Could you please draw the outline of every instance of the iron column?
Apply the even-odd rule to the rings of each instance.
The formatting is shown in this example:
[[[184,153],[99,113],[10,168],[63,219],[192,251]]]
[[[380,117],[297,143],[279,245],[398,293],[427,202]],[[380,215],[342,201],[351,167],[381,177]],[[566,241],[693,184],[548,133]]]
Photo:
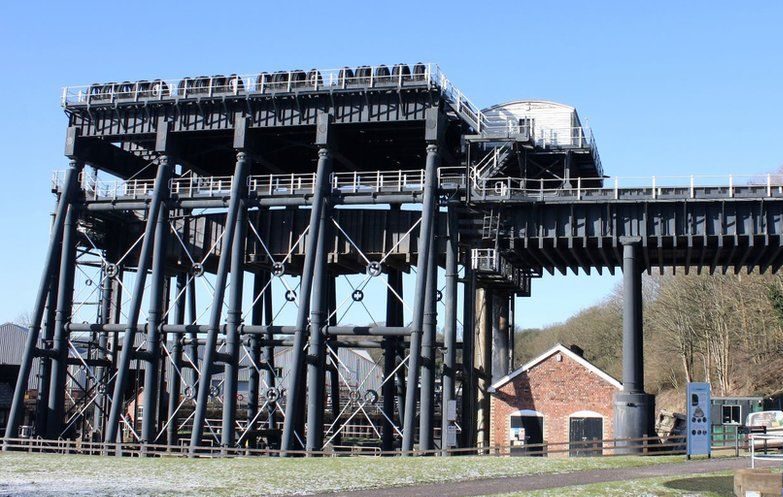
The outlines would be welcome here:
[[[435,372],[435,347],[437,310],[436,306],[437,276],[438,265],[436,256],[437,248],[436,239],[433,228],[430,238],[430,249],[426,275],[427,283],[424,305],[423,327],[421,361],[420,411],[419,424],[419,449],[425,451],[433,450],[434,442],[434,394]]]
[[[61,245],[66,215],[77,188],[79,174],[83,165],[72,158],[65,174],[63,182],[63,189],[59,199],[52,228],[52,232],[36,299],[33,309],[30,329],[26,341],[10,409],[4,439],[15,438],[18,434],[18,428],[24,414],[24,398],[28,385],[28,380],[33,360],[36,354],[39,335],[47,298],[52,284],[52,279],[58,258],[61,254]],[[69,130],[68,140],[71,148],[75,145],[75,127]]]
[[[441,425],[441,446],[444,455],[449,455],[449,430],[455,420],[449,418],[451,402],[455,402],[456,358],[457,326],[457,287],[458,277],[457,262],[459,254],[458,245],[458,232],[457,213],[454,205],[449,205],[447,212],[448,224],[447,222],[448,232],[446,240],[445,285],[444,299],[445,303],[444,344],[444,353],[442,380]]]
[[[160,360],[161,344],[160,327],[164,310],[164,299],[167,240],[169,236],[169,210],[167,204],[169,197],[169,190],[168,186],[161,191],[159,212],[156,221],[150,278],[151,280],[147,330],[145,350],[145,367],[143,397],[143,413],[141,435],[141,441],[144,452],[146,444],[155,442],[158,413],[158,399],[160,379]],[[169,156],[161,155],[159,167],[170,171]]]
[[[424,193],[420,228],[416,283],[413,318],[411,329],[409,366],[406,392],[402,452],[413,451],[419,374],[421,359],[421,344],[423,328],[423,317],[425,306],[424,302],[427,283],[429,256],[431,248],[430,242],[434,227],[435,216],[437,212],[436,199],[437,188],[436,180],[439,157],[437,144],[428,144],[427,152]]]
[[[169,180],[171,176],[171,165],[166,161],[161,163],[158,167],[142,243],[127,322],[127,326],[124,333],[122,351],[117,366],[117,374],[112,399],[112,403],[104,441],[112,443],[117,441],[120,418],[124,407],[124,391],[129,378],[130,362],[134,353],[134,340],[138,322],[154,240],[153,238],[156,227],[156,222],[169,187]]]
[[[239,327],[242,321],[242,295],[244,276],[245,240],[247,221],[247,210],[243,200],[240,205],[236,221],[235,238],[232,248],[231,261],[231,277],[228,304],[226,334],[226,345],[227,359],[224,366],[222,437],[221,445],[225,448],[233,446],[235,442],[235,425],[238,385],[239,352],[240,346]]]
[[[300,295],[293,346],[291,354],[291,366],[289,387],[281,446],[282,454],[294,448],[297,420],[302,415],[303,401],[304,351],[307,321],[310,311],[311,292],[316,260],[321,216],[329,189],[332,159],[328,144],[329,115],[320,114],[318,128],[320,149],[314,188],[313,204],[310,215],[309,234],[307,238],[300,288]]]
[[[200,370],[196,404],[190,444],[190,456],[194,456],[202,441],[205,420],[211,385],[212,372],[216,354],[216,346],[226,287],[226,283],[235,237],[235,231],[240,208],[247,191],[246,179],[248,166],[246,153],[238,152],[232,183],[230,199],[223,236],[221,253],[216,274],[215,291],[211,307],[206,342],[204,348],[204,354]]]
[[[651,419],[650,415],[653,401],[644,391],[643,363],[642,278],[643,265],[639,259],[640,241],[639,237],[625,237],[620,240],[623,245],[623,390],[615,395],[615,437],[623,439],[627,438],[636,439],[646,436]],[[619,442],[618,445],[640,445],[639,442]],[[643,449],[623,449],[622,453],[638,452]]]
[[[77,209],[75,205],[70,205],[65,220],[63,232],[58,293],[53,342],[52,347],[53,353],[47,419],[47,438],[56,439],[60,437],[63,423],[65,394],[67,377],[67,366],[69,333],[67,329],[67,325],[71,318],[74,279],[76,262],[76,237]]]
[[[174,446],[178,444],[178,421],[177,410],[180,399],[183,366],[182,357],[182,343],[183,333],[175,332],[172,344],[171,357],[171,361],[169,365],[168,388],[169,392],[168,403],[168,412],[169,418],[167,428],[167,445]],[[174,323],[180,325],[184,324],[185,318],[187,273],[179,272],[176,277],[175,298],[173,316]]]

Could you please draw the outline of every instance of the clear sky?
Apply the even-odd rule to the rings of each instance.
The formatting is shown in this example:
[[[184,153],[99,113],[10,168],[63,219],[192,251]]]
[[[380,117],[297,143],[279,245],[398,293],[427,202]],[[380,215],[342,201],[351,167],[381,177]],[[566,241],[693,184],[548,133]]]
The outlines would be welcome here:
[[[221,73],[248,73],[285,69],[422,61],[435,62],[480,107],[520,98],[544,98],[574,105],[594,129],[606,174],[623,176],[755,174],[777,169],[783,162],[783,2],[674,1],[670,2],[522,1],[461,2],[457,1],[304,2],[166,2],[137,0],[133,2],[3,2],[0,8],[0,140],[4,178],[0,186],[0,323],[31,309],[43,262],[53,198],[49,190],[50,172],[66,165],[62,154],[66,121],[58,102],[62,85]],[[534,297],[519,303],[517,323],[527,327],[560,321],[603,298],[619,280],[609,277],[547,277],[534,283]]]

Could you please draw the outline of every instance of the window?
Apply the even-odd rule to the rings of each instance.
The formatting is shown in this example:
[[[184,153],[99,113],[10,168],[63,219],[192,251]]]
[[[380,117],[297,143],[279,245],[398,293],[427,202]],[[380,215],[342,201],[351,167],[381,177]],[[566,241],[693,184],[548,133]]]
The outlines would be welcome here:
[[[722,420],[722,424],[726,425],[727,424],[741,424],[741,405],[721,405]]]
[[[534,135],[534,118],[528,117],[523,117],[518,120],[519,128],[520,133],[530,136]]]

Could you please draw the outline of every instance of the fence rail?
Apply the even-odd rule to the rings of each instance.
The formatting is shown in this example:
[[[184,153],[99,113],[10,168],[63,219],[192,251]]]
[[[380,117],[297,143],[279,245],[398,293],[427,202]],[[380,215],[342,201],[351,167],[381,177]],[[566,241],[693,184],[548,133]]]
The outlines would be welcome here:
[[[646,456],[666,454],[673,455],[685,453],[685,435],[663,438],[653,437],[597,440],[574,442],[527,444],[523,446],[497,445],[478,447],[404,451],[383,451],[374,446],[348,445],[332,446],[330,450],[316,451],[295,450],[283,451],[275,449],[260,448],[201,446],[195,452],[196,457],[278,456],[282,455],[343,457],[360,455],[380,457],[405,455],[426,456],[461,455],[494,456],[532,456],[537,457],[557,455],[604,457],[632,454]],[[155,444],[90,442],[74,440],[31,438],[6,438],[3,442],[4,450],[40,453],[140,456],[188,456],[190,448],[187,444],[175,445]],[[712,451],[730,451],[736,448],[727,446],[715,446]]]

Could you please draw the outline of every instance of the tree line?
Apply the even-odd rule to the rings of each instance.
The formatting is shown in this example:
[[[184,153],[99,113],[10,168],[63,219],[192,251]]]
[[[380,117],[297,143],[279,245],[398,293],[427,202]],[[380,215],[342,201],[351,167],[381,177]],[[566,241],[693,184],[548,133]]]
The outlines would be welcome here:
[[[783,388],[783,276],[768,274],[684,274],[680,271],[675,275],[669,272],[662,275],[645,276],[643,282],[644,305],[645,369],[646,391],[659,394],[669,391],[682,391],[688,381],[705,381],[711,383],[714,396],[750,395],[771,395]],[[518,366],[557,343],[575,344],[584,349],[586,358],[619,380],[622,375],[622,294],[619,286],[602,302],[586,309],[562,323],[535,330],[517,330],[515,350]]]

